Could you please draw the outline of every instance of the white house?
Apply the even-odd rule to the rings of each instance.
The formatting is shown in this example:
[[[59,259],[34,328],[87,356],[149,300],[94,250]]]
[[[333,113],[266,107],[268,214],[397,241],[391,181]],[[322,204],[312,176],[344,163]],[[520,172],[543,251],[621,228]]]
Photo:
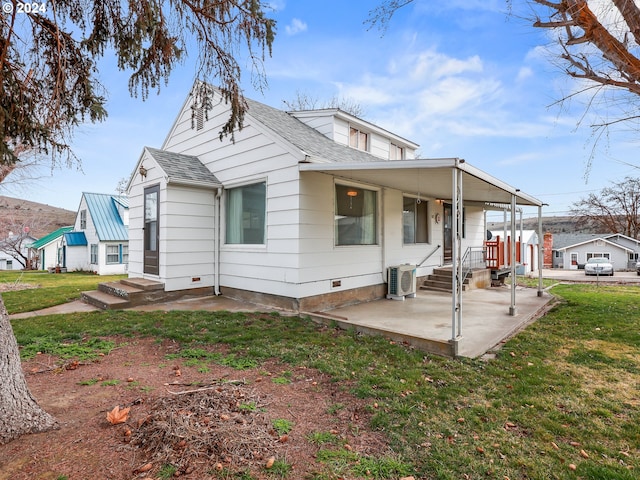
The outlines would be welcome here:
[[[32,260],[32,268],[39,270],[48,270],[62,264],[62,242],[64,234],[71,231],[74,227],[70,226],[66,226],[58,229],[33,242],[29,247],[31,249],[30,256]]]
[[[574,242],[568,245],[560,246],[556,247],[556,239],[554,235],[554,249],[557,253],[560,268],[571,269],[577,269],[582,267],[590,258],[597,257],[603,257],[609,259],[613,266],[615,271],[622,270],[634,269],[640,252],[640,241],[621,234],[584,234],[580,237],[576,238],[572,237],[568,237],[569,240],[573,238]]]
[[[0,270],[21,270],[25,268],[29,253],[29,245],[37,239],[28,234],[16,235],[10,232],[8,237],[4,240],[0,240]]]
[[[484,207],[489,203],[514,207],[522,205],[542,207],[542,202],[456,158],[415,159],[417,144],[338,109],[296,112],[285,112],[248,99],[243,128],[235,133],[235,142],[218,134],[230,113],[224,101],[214,101],[207,117],[189,95],[161,149],[144,148],[128,184],[130,208],[129,241],[130,251],[129,276],[161,281],[168,292],[206,287],[229,296],[307,311],[385,296],[388,267],[410,264],[418,277],[429,275],[436,266],[460,264],[468,247],[482,247],[486,234]]]
[[[61,242],[62,252],[60,265],[70,271],[93,271],[100,275],[126,274],[128,265],[128,230],[129,214],[128,199],[123,196],[106,194],[88,193],[84,192],[82,196],[72,231],[65,232]]]

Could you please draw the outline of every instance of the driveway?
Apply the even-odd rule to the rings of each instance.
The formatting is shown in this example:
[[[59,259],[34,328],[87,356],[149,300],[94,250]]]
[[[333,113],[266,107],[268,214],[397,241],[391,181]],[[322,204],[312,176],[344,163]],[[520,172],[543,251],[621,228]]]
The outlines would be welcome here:
[[[550,279],[555,279],[559,281],[574,282],[604,283],[627,284],[640,284],[640,278],[635,271],[616,271],[614,276],[589,276],[585,275],[584,270],[549,269],[548,269],[542,269],[543,278]],[[529,274],[530,277],[537,278],[537,273],[533,274]]]

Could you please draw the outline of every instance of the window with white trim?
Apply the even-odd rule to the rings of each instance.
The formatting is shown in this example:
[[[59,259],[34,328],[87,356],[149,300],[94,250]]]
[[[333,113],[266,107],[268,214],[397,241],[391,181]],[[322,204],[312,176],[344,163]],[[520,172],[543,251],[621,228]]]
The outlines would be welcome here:
[[[610,259],[610,253],[595,252],[593,253],[588,253],[586,254],[586,258],[587,262],[590,258],[603,258]]]
[[[403,160],[405,157],[405,152],[404,148],[392,143],[390,145],[390,150],[389,159],[392,160]]]
[[[428,202],[414,197],[403,197],[403,209],[402,213],[403,229],[403,244],[414,244],[429,243],[428,238],[428,227],[429,223],[428,210]]]
[[[228,189],[226,193],[226,244],[265,244],[266,206],[266,183],[262,182],[250,185]]]
[[[128,264],[128,244],[122,244],[121,246],[122,260],[121,258],[123,264]]]
[[[373,245],[377,243],[377,191],[362,188],[337,184],[335,184],[335,212],[334,221],[336,245]]]
[[[86,225],[87,211],[84,209],[80,211],[80,228],[81,230],[85,230],[86,229]]]
[[[356,149],[364,151],[368,151],[369,135],[367,132],[364,132],[354,127],[350,127],[349,140],[349,146]]]
[[[98,245],[96,244],[91,244],[90,247],[90,263],[96,265],[98,264]]]
[[[116,264],[120,263],[120,252],[119,245],[115,244],[107,244],[106,247],[106,264]]]

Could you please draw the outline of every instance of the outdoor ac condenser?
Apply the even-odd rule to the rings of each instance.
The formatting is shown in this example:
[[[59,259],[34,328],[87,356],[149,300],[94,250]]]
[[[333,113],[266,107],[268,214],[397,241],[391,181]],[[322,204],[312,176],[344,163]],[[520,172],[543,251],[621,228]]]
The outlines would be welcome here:
[[[403,300],[407,297],[412,298],[416,297],[416,266],[414,265],[407,264],[403,265],[393,266],[388,268],[388,291],[387,298],[395,300]]]

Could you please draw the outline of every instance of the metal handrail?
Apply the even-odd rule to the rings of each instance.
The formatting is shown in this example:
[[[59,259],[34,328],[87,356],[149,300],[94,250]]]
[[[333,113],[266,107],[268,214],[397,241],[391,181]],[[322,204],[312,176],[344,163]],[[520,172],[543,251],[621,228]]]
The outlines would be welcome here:
[[[440,250],[441,245],[437,245],[419,264],[418,263],[417,267],[423,266],[421,265],[434,254],[439,248]]]
[[[462,261],[462,276],[461,283],[465,281],[469,274],[473,269],[486,269],[486,247],[468,247],[463,256]]]

